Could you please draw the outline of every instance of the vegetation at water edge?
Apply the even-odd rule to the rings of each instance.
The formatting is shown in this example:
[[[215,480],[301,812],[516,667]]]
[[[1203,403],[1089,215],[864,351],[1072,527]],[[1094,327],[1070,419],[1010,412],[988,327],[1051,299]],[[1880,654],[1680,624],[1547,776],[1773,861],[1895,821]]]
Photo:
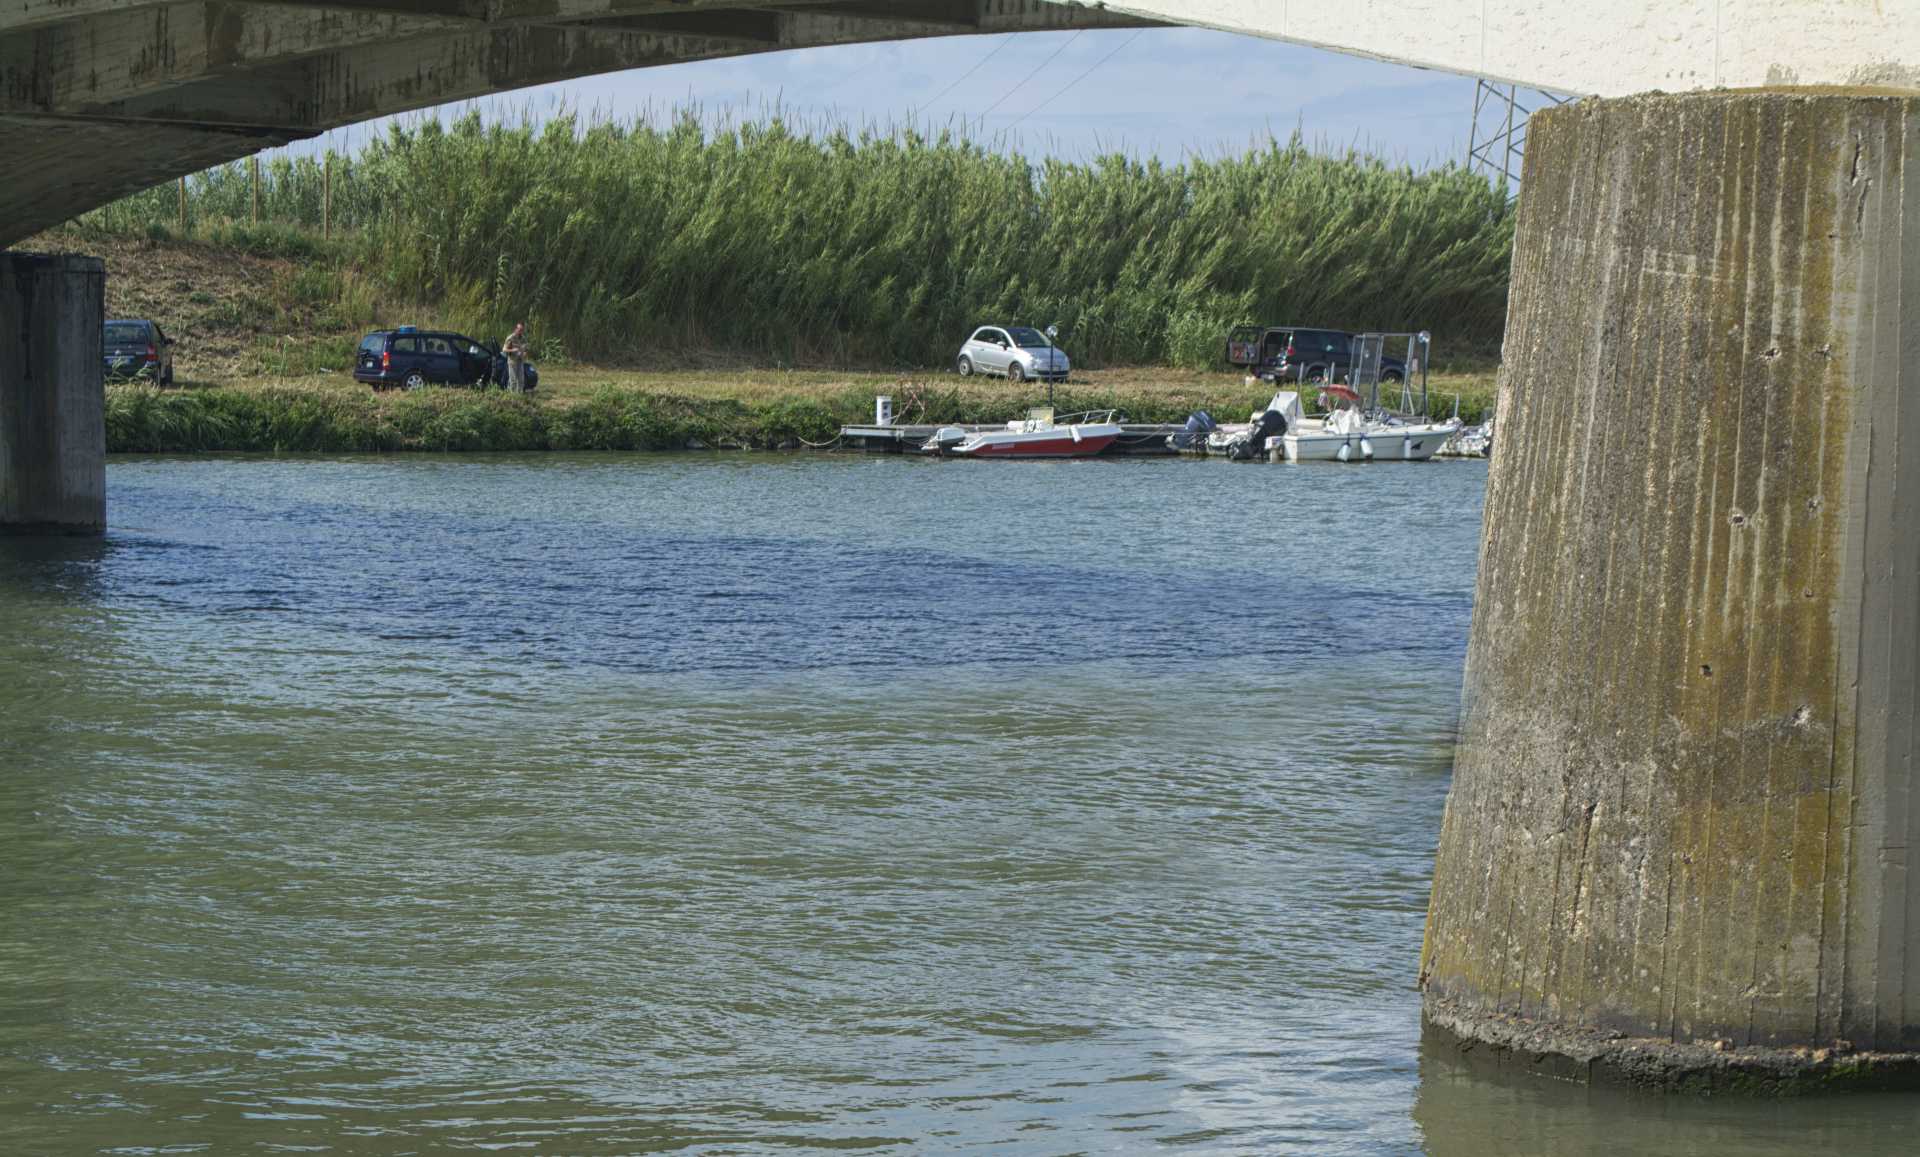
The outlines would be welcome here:
[[[673,392],[656,384],[602,382],[524,397],[493,390],[440,389],[379,394],[346,382],[280,382],[212,388],[162,389],[140,384],[111,384],[106,391],[107,449],[115,453],[607,450],[661,450],[693,447],[769,449],[831,444],[842,425],[871,421],[875,380],[755,386],[724,379]],[[1054,404],[1059,413],[1117,408],[1139,422],[1181,422],[1194,409],[1207,409],[1226,420],[1240,420],[1263,405],[1272,389],[1211,376],[1191,385],[1114,385],[1080,382],[1055,390]],[[1021,416],[1046,396],[1031,386],[943,387],[909,384],[877,387],[898,392],[903,420],[921,423],[998,422]],[[1463,415],[1475,417],[1488,400],[1479,394],[1463,402]]]

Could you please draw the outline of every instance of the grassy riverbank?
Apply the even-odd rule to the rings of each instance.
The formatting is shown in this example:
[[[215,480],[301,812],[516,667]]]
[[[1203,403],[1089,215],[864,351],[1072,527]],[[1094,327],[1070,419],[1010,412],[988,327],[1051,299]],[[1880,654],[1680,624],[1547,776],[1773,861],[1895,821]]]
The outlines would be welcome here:
[[[1349,328],[1426,328],[1435,331],[1435,407],[1474,418],[1492,403],[1490,358],[1504,312],[1512,216],[1488,183],[1458,169],[1420,171],[1278,141],[1240,156],[1168,166],[1121,157],[1036,163],[949,135],[797,133],[776,121],[709,132],[685,116],[664,124],[514,126],[421,122],[333,161],[331,235],[319,231],[323,171],[311,158],[265,165],[256,225],[249,166],[229,166],[191,178],[185,228],[177,189],[163,186],[94,212],[28,243],[29,248],[94,252],[106,259],[108,315],[157,318],[175,339],[177,392],[116,385],[108,391],[109,445],[114,452],[769,448],[831,441],[841,424],[871,420],[874,394],[893,394],[905,422],[1000,422],[1046,399],[1044,388],[957,377],[948,367],[963,336],[986,319],[1058,323],[1078,372],[1053,400],[1059,411],[1119,408],[1135,421],[1179,421],[1196,408],[1241,421],[1271,394],[1220,367],[1226,331],[1236,322],[1296,320]],[[518,317],[530,318],[543,389],[531,400],[455,389],[377,396],[348,378],[356,344],[367,331],[408,323],[496,340]]]
[[[541,361],[563,354],[618,365],[657,365],[716,356],[761,364],[942,367],[970,329],[991,319],[1058,326],[1078,365],[1213,365],[1233,324],[1294,321],[1359,330],[1431,329],[1443,350],[1491,350],[1503,322],[1513,219],[1502,193],[1460,167],[1417,170],[1358,153],[1315,150],[1295,140],[1171,166],[1122,156],[1036,162],[960,136],[823,128],[803,133],[777,119],[713,131],[684,114],[662,122],[485,126],[476,118],[399,127],[353,156],[332,159],[332,236],[320,232],[324,167],[308,157],[263,165],[256,225],[250,166],[226,166],[189,179],[184,224],[179,189],[164,185],[85,215],[66,229],[65,249],[128,241],[209,247],[283,265],[255,282],[259,292],[225,302],[161,253],[139,275],[209,299],[189,303],[261,332],[261,354],[295,369],[307,346],[332,357],[343,332],[416,319],[496,338],[515,320],[530,320]]]
[[[224,386],[162,390],[140,385],[109,385],[107,401],[108,448],[115,453],[595,450],[658,450],[696,448],[789,449],[832,442],[842,424],[871,421],[874,394],[893,394],[903,422],[995,422],[1015,417],[1046,398],[1044,387],[953,376],[902,378],[896,375],[769,371],[646,373],[557,368],[543,375],[543,389],[531,397],[452,388],[378,394],[340,377],[271,379]],[[1095,371],[1054,391],[1059,411],[1118,408],[1135,421],[1181,421],[1194,409],[1206,409],[1227,420],[1240,419],[1266,401],[1270,389],[1247,386],[1237,375],[1158,370]],[[1450,409],[1454,391],[1463,393],[1462,415],[1472,418],[1492,402],[1490,376],[1449,376],[1433,395],[1436,409]]]

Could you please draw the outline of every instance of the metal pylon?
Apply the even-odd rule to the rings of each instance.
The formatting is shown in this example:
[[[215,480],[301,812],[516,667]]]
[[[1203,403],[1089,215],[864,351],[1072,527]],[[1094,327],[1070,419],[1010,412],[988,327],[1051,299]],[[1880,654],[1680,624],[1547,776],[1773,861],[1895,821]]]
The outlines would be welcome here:
[[[1528,122],[1531,114],[1539,109],[1565,103],[1569,98],[1538,89],[1523,89],[1514,85],[1501,85],[1482,79],[1477,81],[1467,161],[1469,168],[1495,179],[1506,189],[1509,201],[1517,198]]]

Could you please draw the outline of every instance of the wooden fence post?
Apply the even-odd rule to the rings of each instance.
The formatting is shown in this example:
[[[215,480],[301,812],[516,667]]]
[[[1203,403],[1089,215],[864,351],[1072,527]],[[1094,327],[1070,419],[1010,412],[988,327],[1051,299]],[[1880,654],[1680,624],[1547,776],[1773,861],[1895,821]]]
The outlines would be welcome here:
[[[186,178],[183,174],[178,180],[178,224],[179,230],[183,236],[188,228],[188,199]]]
[[[260,211],[260,191],[259,186],[260,180],[259,161],[257,154],[250,158],[251,194],[251,223],[255,226],[259,225]]]

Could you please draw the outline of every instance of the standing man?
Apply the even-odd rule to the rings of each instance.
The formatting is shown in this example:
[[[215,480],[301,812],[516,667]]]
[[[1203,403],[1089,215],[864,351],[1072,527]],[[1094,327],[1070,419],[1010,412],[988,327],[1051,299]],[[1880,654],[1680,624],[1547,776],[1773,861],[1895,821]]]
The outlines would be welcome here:
[[[527,349],[526,328],[524,323],[517,323],[511,334],[503,344],[502,350],[507,360],[507,388],[516,393],[524,393],[524,366]]]

